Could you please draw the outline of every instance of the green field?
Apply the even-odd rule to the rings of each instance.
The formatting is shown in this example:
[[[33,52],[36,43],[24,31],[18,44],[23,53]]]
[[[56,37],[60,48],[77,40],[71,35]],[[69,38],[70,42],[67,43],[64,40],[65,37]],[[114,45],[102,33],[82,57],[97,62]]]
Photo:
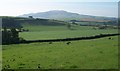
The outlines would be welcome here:
[[[2,53],[3,57],[3,68],[20,69],[38,69],[39,67],[42,69],[117,69],[118,67],[118,37],[116,36],[112,36],[110,40],[109,37],[91,40],[87,40],[71,41],[71,42],[68,46],[66,43],[68,42],[53,42],[50,44],[49,42],[43,43],[39,43],[21,44],[3,45]],[[74,37],[87,36],[91,36],[99,34],[115,33],[119,32],[117,30],[113,29],[106,29],[98,30],[100,29],[94,30],[93,27],[85,26],[73,26],[74,30],[70,30],[65,26],[26,26],[25,29],[29,29],[29,32],[21,32],[19,36],[27,40],[34,40],[47,39],[66,38]]]
[[[20,37],[21,37],[27,40],[33,40],[48,39],[52,39],[63,38],[78,37],[88,36],[92,36],[100,34],[109,34],[112,33],[110,34],[114,33],[118,33],[118,30],[114,29],[106,29],[98,30],[100,29],[94,30],[93,27],[85,26],[75,26],[71,27],[75,30],[70,30],[65,26],[28,26],[26,27],[25,28],[25,29],[29,29],[29,32],[22,32],[20,33]]]
[[[115,37],[110,37],[113,39],[111,40],[107,38],[109,37],[98,39],[92,40],[88,40],[74,41],[70,43],[72,44],[67,45],[66,43],[68,42],[53,42],[52,44],[46,43],[35,43],[27,44],[9,45],[4,45],[3,48],[3,68],[7,68],[7,64],[8,66],[9,64],[10,68],[15,69],[24,68],[22,69],[30,68],[37,69],[40,63],[40,67],[43,69],[68,69],[72,68],[85,69],[117,69],[118,67],[118,39],[115,35]]]

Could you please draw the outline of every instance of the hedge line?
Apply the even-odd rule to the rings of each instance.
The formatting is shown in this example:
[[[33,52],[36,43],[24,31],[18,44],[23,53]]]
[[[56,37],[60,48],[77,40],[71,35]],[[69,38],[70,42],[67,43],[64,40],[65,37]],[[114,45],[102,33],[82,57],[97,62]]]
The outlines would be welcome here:
[[[115,36],[120,35],[120,34],[116,33],[118,34],[102,34],[93,36],[83,37],[71,38],[59,39],[55,39],[41,40],[27,40],[19,42],[21,43],[27,43],[40,42],[57,42],[68,41],[72,41],[83,40],[87,40],[100,38],[112,36]]]

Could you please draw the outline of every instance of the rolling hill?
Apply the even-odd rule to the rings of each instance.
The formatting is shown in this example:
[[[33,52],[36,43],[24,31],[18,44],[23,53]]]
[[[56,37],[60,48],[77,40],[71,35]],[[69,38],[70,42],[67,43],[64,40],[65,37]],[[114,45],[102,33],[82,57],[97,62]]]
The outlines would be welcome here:
[[[31,26],[29,25],[33,26],[37,26],[41,25],[48,26],[60,26],[65,25],[66,22],[62,21],[55,20],[49,19],[45,19],[35,18],[37,19],[33,18],[29,18],[17,17],[4,16],[0,16],[1,19],[2,17],[2,27],[11,28],[20,28],[24,26],[29,26],[27,25]]]
[[[24,17],[33,16],[35,18],[40,18],[49,19],[53,19],[65,21],[68,20],[66,21],[70,20],[74,20],[72,19],[79,20],[87,20],[85,21],[90,20],[92,21],[99,20],[97,21],[101,20],[99,21],[103,20],[102,21],[106,20],[110,21],[110,20],[114,21],[112,20],[117,20],[117,18],[109,17],[102,17],[98,16],[84,15],[76,13],[69,12],[62,10],[52,10],[50,11],[44,12],[32,13],[20,15],[20,17]]]

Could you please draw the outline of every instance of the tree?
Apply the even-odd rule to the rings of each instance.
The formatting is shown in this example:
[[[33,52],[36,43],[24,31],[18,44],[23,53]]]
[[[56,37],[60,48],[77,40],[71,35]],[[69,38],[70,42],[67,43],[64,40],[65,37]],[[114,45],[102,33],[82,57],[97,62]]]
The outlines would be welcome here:
[[[7,18],[3,18],[2,21],[2,30],[3,28],[2,33],[2,44],[7,44],[16,43],[20,42],[19,35],[19,31],[15,30],[17,29],[20,29],[20,31],[22,27],[19,21],[15,18],[5,17]]]
[[[6,28],[2,28],[4,29],[2,32],[2,44],[8,44],[15,43],[19,43],[20,42],[19,37],[19,35],[18,30],[17,32],[15,28],[10,29],[9,32]]]
[[[71,30],[71,24],[69,22],[67,25],[67,28]]]
[[[33,17],[34,16],[30,16],[28,17],[32,19]]]

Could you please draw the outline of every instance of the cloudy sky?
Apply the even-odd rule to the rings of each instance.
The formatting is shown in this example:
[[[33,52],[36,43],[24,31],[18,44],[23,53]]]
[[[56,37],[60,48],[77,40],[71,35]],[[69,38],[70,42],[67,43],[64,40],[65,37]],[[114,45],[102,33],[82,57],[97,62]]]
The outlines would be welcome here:
[[[73,12],[76,13],[89,15],[100,16],[115,17],[119,16],[118,15],[118,1],[120,0],[90,0],[92,1],[88,0],[1,0],[0,3],[0,16],[16,16],[24,14],[31,13],[43,12],[51,10],[64,10],[69,12]]]

